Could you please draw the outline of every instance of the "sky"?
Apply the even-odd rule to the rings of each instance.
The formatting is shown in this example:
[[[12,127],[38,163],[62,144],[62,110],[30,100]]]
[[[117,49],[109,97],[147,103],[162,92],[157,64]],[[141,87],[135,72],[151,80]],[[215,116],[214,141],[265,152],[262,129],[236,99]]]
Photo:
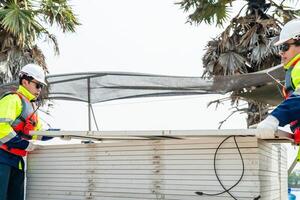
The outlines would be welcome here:
[[[46,43],[41,44],[46,56],[46,61],[49,67],[50,74],[54,74],[93,71],[113,71],[136,72],[166,75],[187,76],[201,76],[203,71],[202,64],[202,57],[206,43],[222,31],[214,26],[201,25],[197,26],[186,23],[187,15],[171,0],[162,1],[156,0],[130,0],[126,1],[118,0],[113,1],[91,0],[86,1],[70,0],[71,4],[82,25],[77,28],[76,33],[61,34],[55,28],[51,29],[56,33],[60,49],[60,56],[55,56],[50,45]],[[106,130],[183,129],[214,129],[218,127],[218,123],[226,118],[233,111],[228,107],[221,107],[217,110],[213,107],[206,109],[210,100],[215,100],[223,97],[219,95],[203,95],[201,96],[165,98],[157,98],[135,99],[109,102],[93,105],[100,130]],[[87,105],[82,103],[56,101],[51,112],[52,117],[45,119],[52,127],[67,130],[87,130]],[[224,123],[224,128],[245,127],[245,115],[237,115],[228,121],[228,125]],[[70,110],[74,111],[74,107],[80,111],[79,115],[69,115],[61,110]],[[241,120],[237,123],[235,117]]]
[[[181,76],[201,76],[203,71],[202,60],[206,43],[221,33],[221,29],[203,24],[198,26],[186,23],[188,13],[183,12],[173,0],[116,0],[112,1],[96,0],[71,0],[70,2],[81,24],[74,33],[63,34],[54,27],[50,29],[57,37],[60,48],[60,56],[55,56],[50,44],[46,43],[40,44],[45,54],[50,74],[55,74],[94,71],[112,71],[135,72]],[[224,120],[234,109],[230,106],[230,102],[220,105],[217,109],[213,106],[207,108],[208,102],[225,97],[220,95],[199,95],[199,96],[160,98],[152,98],[121,100],[95,104],[94,109],[98,126],[101,131],[110,130],[184,130],[207,129],[217,129],[220,121]],[[83,103],[60,101],[54,101],[50,116],[40,113],[44,123],[54,128],[59,128],[63,130],[88,130],[88,122],[87,105]],[[234,129],[239,128],[246,128],[246,114],[236,113],[223,124],[222,128]],[[240,3],[235,7],[242,7]],[[94,124],[92,129],[96,130]]]

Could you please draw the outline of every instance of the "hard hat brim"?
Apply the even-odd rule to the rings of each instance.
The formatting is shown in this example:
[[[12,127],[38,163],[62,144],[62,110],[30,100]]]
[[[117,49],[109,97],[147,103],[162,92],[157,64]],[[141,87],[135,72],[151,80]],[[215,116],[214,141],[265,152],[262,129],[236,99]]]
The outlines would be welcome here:
[[[290,39],[283,39],[281,40],[280,40],[274,43],[274,46],[278,46],[284,43]]]
[[[47,86],[47,83],[43,80],[39,79],[35,79],[35,80],[44,85]]]

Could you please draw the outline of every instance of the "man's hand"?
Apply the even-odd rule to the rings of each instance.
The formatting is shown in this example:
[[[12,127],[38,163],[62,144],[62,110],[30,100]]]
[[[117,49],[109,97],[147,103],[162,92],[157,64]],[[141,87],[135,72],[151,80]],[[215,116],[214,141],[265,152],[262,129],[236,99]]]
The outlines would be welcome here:
[[[257,125],[259,124],[252,124],[254,125],[250,125],[249,128],[250,129],[257,129]]]
[[[275,137],[274,132],[277,131],[279,124],[279,122],[277,118],[271,115],[268,116],[268,117],[259,123],[258,123],[256,128],[259,129],[265,129],[265,131],[262,130],[256,133],[256,137],[263,139],[268,139],[273,138]]]
[[[257,129],[270,129],[274,131],[276,131],[278,128],[279,122],[277,118],[271,115],[268,116],[268,117],[259,123],[258,122]]]

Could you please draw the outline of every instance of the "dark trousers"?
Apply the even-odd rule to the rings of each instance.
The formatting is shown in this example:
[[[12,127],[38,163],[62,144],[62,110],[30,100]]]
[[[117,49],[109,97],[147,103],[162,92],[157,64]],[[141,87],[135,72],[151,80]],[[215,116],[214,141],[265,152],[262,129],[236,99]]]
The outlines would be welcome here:
[[[24,172],[8,165],[2,164],[0,162],[0,200],[24,200]]]

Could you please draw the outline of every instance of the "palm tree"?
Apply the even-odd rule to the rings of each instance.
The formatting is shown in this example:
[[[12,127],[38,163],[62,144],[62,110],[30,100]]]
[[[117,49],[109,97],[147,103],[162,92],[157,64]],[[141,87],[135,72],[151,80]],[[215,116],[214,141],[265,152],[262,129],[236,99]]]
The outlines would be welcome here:
[[[55,25],[64,32],[75,32],[75,27],[79,24],[78,20],[69,4],[67,0],[42,0],[38,1],[32,0],[1,0],[0,3],[0,83],[6,83],[16,79],[19,71],[21,67],[28,63],[34,62],[40,65],[47,71],[47,67],[43,53],[37,45],[37,40],[47,40],[53,42],[54,52],[59,54],[59,49],[56,37],[47,30],[47,27]]]
[[[271,0],[268,3],[264,0],[246,0],[244,6],[237,15],[231,19],[229,24],[219,36],[207,43],[207,48],[204,57],[202,58],[204,70],[203,77],[212,77],[216,75],[220,75],[225,76],[229,75],[255,72],[264,69],[280,64],[280,58],[278,50],[273,44],[277,39],[283,24],[288,21],[300,15],[300,10],[295,10],[285,6],[284,0],[279,4]],[[198,25],[203,22],[209,24],[215,24],[222,27],[229,19],[229,8],[233,6],[234,0],[222,0],[218,1],[206,0],[183,0],[178,3],[185,12],[192,11],[188,18],[188,22]],[[248,106],[244,111],[248,114],[247,121],[248,126],[255,124],[265,118],[269,109],[269,105],[258,102],[252,100],[246,99]],[[229,98],[238,103],[240,91],[234,91]],[[245,14],[241,16],[243,10]]]

